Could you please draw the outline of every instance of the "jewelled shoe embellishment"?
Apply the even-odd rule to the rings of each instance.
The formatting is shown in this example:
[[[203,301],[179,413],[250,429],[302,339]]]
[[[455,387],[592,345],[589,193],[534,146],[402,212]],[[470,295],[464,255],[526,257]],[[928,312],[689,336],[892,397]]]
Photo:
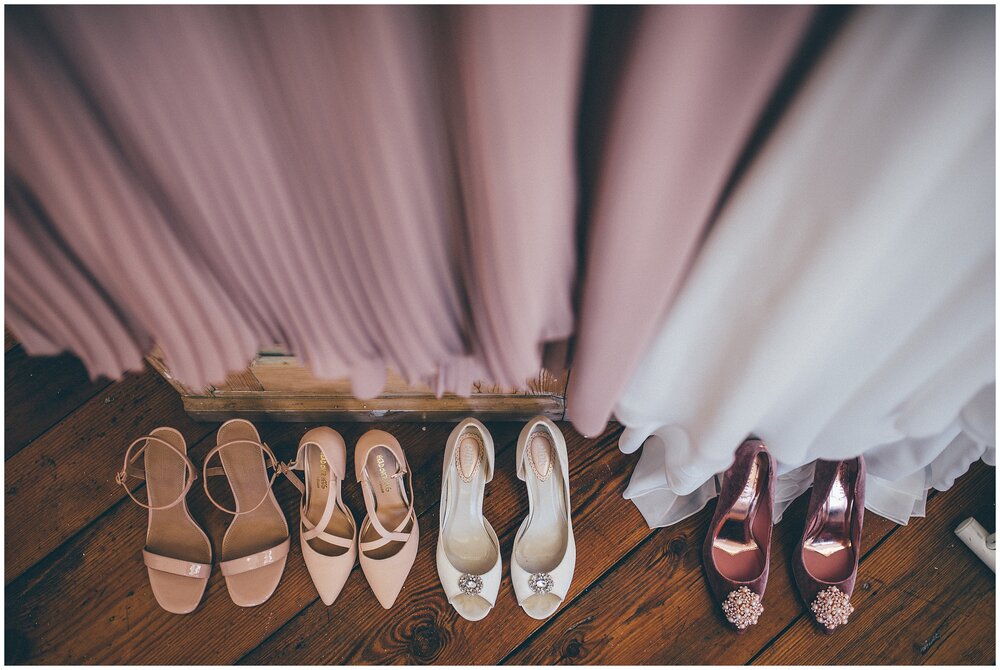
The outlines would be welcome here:
[[[741,630],[756,624],[764,610],[760,596],[744,585],[729,593],[722,605],[722,609],[728,621]]]
[[[554,579],[547,573],[535,573],[530,576],[528,580],[528,584],[531,590],[536,594],[545,594],[550,592],[554,585]]]
[[[831,631],[839,625],[847,624],[850,614],[854,613],[854,608],[849,601],[850,597],[835,586],[831,586],[817,594],[811,606],[811,609],[817,621]]]
[[[466,595],[479,595],[483,587],[483,581],[481,575],[463,574],[458,581],[458,585],[462,593]]]

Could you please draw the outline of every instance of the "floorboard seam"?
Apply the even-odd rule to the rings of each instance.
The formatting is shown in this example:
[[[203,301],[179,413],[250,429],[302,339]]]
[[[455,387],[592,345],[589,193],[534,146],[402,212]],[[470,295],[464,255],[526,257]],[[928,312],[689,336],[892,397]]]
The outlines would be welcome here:
[[[5,461],[29,447],[33,443],[42,438],[48,433],[54,429],[71,416],[82,410],[86,404],[105,391],[116,382],[111,381],[98,389],[92,394],[83,399],[78,406],[66,412],[50,424],[43,430],[21,447],[9,453],[5,453]]]
[[[661,532],[662,528],[651,529],[648,534],[640,540],[627,552],[612,565],[599,575],[571,600],[561,607],[556,615],[547,620],[512,650],[497,662],[497,665],[506,665],[508,660],[528,645],[534,639],[568,612],[579,599],[597,585],[611,573],[638,551],[655,536]]]

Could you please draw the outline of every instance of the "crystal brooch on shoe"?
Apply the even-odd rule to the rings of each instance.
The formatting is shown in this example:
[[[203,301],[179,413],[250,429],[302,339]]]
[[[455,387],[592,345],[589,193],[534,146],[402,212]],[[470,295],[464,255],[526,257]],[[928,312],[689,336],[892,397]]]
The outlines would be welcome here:
[[[854,608],[849,601],[850,597],[835,586],[830,586],[818,594],[811,605],[811,609],[817,621],[831,631],[839,625],[847,624],[850,614],[854,613]]]
[[[727,597],[722,603],[722,609],[728,621],[741,630],[757,623],[760,616],[764,610],[760,596],[744,585],[729,593]]]
[[[458,579],[458,585],[462,593],[468,595],[479,595],[483,587],[483,580],[479,575],[465,574]]]
[[[528,584],[531,590],[536,594],[545,594],[550,592],[554,585],[554,579],[547,573],[535,573],[530,576],[528,580]]]

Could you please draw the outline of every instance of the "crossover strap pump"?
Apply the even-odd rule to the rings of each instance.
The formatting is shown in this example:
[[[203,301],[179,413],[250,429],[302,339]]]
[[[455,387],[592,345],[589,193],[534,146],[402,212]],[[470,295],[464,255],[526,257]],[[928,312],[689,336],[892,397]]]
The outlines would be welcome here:
[[[381,605],[388,610],[394,603],[414,562],[419,540],[419,527],[414,507],[414,495],[411,472],[402,449],[395,437],[384,431],[371,429],[361,437],[355,449],[355,474],[363,492],[367,515],[360,527],[359,538],[360,562],[364,573]]]
[[[180,432],[168,427],[159,427],[132,442],[126,449],[122,468],[115,476],[115,481],[121,485],[134,502],[148,511],[148,526],[145,546],[142,551],[142,559],[147,569],[151,590],[159,605],[171,613],[184,614],[196,609],[204,593],[211,569],[212,549],[208,537],[191,516],[185,499],[197,478],[197,471],[186,452],[186,444]],[[130,477],[146,481],[146,501],[140,500],[126,482]]]
[[[354,567],[357,556],[357,529],[353,515],[342,499],[342,488],[346,473],[346,445],[341,434],[331,428],[323,426],[309,430],[301,438],[295,460],[287,465],[290,470],[300,471],[303,475],[304,484],[300,506],[300,542],[303,558],[314,585],[324,605],[332,605],[341,592]]]
[[[308,518],[307,514],[313,493],[292,471],[297,470],[306,472],[306,449],[312,446],[324,452],[324,461],[328,463],[332,460],[325,452],[321,443],[312,441],[300,443],[296,459],[284,465],[284,473],[303,495],[300,507],[303,530],[301,536],[303,541],[318,539],[333,545],[346,548],[353,548],[355,541],[354,537],[344,537],[330,533],[326,530],[338,511],[345,512],[350,519],[353,527],[353,520],[341,499],[341,487],[344,476],[343,470],[337,472],[335,467],[328,485],[334,489],[334,495],[327,496],[320,519],[314,523]]]

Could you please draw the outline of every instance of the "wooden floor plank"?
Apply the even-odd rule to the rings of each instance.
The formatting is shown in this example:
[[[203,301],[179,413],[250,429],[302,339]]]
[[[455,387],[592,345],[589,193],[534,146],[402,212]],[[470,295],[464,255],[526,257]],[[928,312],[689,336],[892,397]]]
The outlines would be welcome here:
[[[110,385],[111,381],[105,378],[91,380],[82,363],[74,356],[67,354],[56,356],[28,356],[21,346],[16,344],[5,352],[5,458],[9,458],[94,396]]]
[[[802,609],[792,584],[789,557],[800,536],[808,497],[803,495],[787,511],[775,529],[772,541],[770,576],[764,602],[765,611],[758,624],[739,636],[731,633],[708,590],[702,571],[701,547],[715,504],[674,526],[660,529],[576,602],[546,624],[545,628],[504,661],[514,664],[743,664],[797,618]],[[872,548],[896,526],[881,517],[869,515],[864,529],[863,546]],[[858,575],[864,580],[866,572],[862,569]]]
[[[199,440],[212,429],[213,425],[194,422],[184,413],[177,393],[155,372],[147,369],[144,373],[127,375],[92,398],[81,407],[6,461],[5,468],[5,555],[6,561],[5,582],[10,582],[114,505],[126,495],[114,479],[115,472],[120,469],[124,451],[129,442],[158,426],[167,425],[177,428],[189,442]]]
[[[495,606],[486,623],[462,620],[447,602],[437,574],[434,557],[437,534],[437,519],[422,526],[418,559],[408,579],[406,591],[391,611],[382,611],[372,599],[364,596],[368,586],[354,575],[333,608],[314,604],[240,662],[259,665],[280,662],[356,664],[435,664],[497,663],[543,623],[526,616],[516,603],[510,581],[509,559],[514,535],[528,508],[524,486],[515,476],[512,455],[498,457],[496,474],[488,489],[483,511],[499,535],[504,566],[504,576]],[[629,475],[629,458],[616,449],[620,429],[615,426],[596,440],[587,440],[566,428],[570,456],[571,498],[578,559],[569,598],[575,597],[625,552],[649,533],[635,507],[619,495]]]
[[[155,604],[139,554],[145,538],[146,512],[126,500],[6,588],[7,624],[21,643],[16,646],[26,650],[22,663],[231,663],[253,649],[306,606],[319,600],[302,560],[294,522],[297,518],[298,492],[283,480],[275,488],[287,518],[292,520],[293,549],[276,595],[257,608],[239,608],[231,602],[218,567],[213,571],[204,600],[194,613],[182,617],[166,613]],[[439,497],[441,452],[451,425],[396,424],[389,428],[401,440],[413,470],[424,474],[414,480],[417,508],[425,510]],[[299,437],[310,427],[299,424],[261,424],[262,437],[284,461],[293,457]],[[192,512],[218,547],[229,517],[211,507],[200,488],[188,496]],[[361,521],[364,509],[359,487],[351,481],[345,487],[345,500]],[[513,424],[491,425],[495,438],[512,442],[519,427]],[[338,425],[350,445],[371,425]],[[190,449],[196,464],[214,443],[214,433]],[[362,604],[343,600],[330,613]],[[368,600],[381,612],[372,594],[367,590],[359,600]],[[363,579],[357,571],[352,580],[357,586]]]
[[[863,565],[867,588],[858,589],[852,601],[856,608],[849,625],[832,636],[820,638],[811,621],[803,616],[754,662],[760,664],[807,664],[832,661],[842,664],[994,664],[996,659],[995,632],[995,575],[953,533],[955,526],[971,515],[986,519],[995,518],[995,470],[978,464],[952,488],[929,501],[927,518],[915,519],[888,539]],[[816,660],[816,642],[823,640],[823,661]]]

